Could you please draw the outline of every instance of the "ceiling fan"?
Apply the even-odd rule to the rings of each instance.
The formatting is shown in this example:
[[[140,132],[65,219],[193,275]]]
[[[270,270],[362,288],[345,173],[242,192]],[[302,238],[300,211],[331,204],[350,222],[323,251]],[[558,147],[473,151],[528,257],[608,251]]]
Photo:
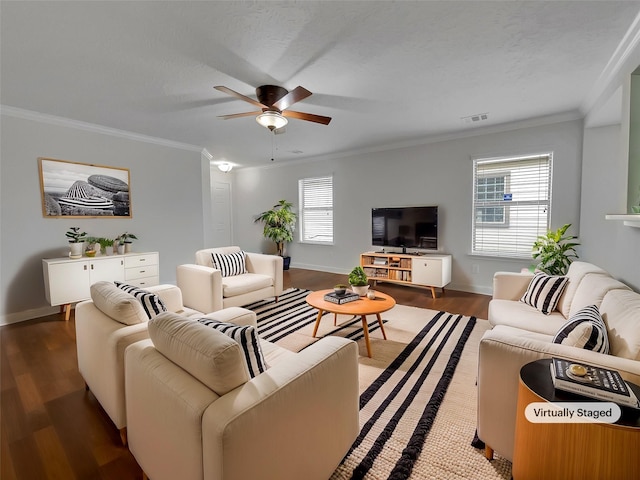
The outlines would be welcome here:
[[[327,125],[331,121],[331,117],[323,116],[295,111],[286,110],[292,105],[312,95],[310,91],[300,86],[297,87],[290,92],[282,87],[271,85],[264,85],[256,88],[256,94],[257,100],[246,96],[224,86],[214,86],[215,89],[222,92],[245,101],[261,109],[260,111],[248,112],[219,116],[225,120],[247,116],[256,116],[256,122],[272,131],[284,127],[288,122],[287,118],[293,118]]]

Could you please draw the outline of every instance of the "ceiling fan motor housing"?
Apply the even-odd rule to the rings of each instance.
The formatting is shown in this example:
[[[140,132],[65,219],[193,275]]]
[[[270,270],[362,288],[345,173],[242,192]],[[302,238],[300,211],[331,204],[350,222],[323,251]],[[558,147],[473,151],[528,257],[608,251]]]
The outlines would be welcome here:
[[[269,85],[264,85],[256,88],[256,95],[259,102],[269,107],[272,107],[274,103],[275,103],[289,93],[285,88],[279,86]]]

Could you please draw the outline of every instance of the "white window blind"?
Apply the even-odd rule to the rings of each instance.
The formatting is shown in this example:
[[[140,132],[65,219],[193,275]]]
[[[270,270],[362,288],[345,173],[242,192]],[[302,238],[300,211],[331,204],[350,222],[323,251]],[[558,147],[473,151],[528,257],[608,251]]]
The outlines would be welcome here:
[[[301,208],[301,218],[300,241],[310,243],[333,243],[333,176],[299,179],[299,201]]]
[[[531,258],[532,246],[538,236],[546,233],[549,227],[551,195],[552,152],[537,155],[473,160],[474,193],[473,198],[472,254],[512,257]]]

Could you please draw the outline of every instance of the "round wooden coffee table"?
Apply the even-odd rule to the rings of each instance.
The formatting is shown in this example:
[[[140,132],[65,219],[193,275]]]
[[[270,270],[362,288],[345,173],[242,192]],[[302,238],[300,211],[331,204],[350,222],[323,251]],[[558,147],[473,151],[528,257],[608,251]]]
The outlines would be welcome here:
[[[371,357],[371,349],[369,337],[368,324],[366,318],[367,315],[376,315],[383,337],[386,341],[386,335],[380,314],[393,308],[396,304],[395,300],[391,296],[377,291],[375,299],[369,299],[366,297],[361,297],[357,300],[343,304],[337,304],[324,300],[325,294],[332,292],[332,289],[311,292],[306,298],[306,302],[311,306],[318,309],[318,313],[313,332],[315,338],[323,313],[328,312],[336,314],[352,315],[361,317],[362,325],[368,356]]]

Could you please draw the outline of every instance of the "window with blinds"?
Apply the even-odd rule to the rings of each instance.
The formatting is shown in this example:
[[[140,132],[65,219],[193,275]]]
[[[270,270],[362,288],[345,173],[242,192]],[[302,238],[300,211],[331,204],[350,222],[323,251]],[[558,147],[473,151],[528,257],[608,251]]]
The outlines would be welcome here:
[[[511,257],[531,258],[532,246],[538,236],[546,233],[549,227],[551,199],[552,152],[537,155],[473,160],[474,190],[473,197],[472,254]]]
[[[300,242],[315,243],[329,244],[333,243],[333,176],[326,176],[324,177],[307,178],[299,180],[300,227]]]

